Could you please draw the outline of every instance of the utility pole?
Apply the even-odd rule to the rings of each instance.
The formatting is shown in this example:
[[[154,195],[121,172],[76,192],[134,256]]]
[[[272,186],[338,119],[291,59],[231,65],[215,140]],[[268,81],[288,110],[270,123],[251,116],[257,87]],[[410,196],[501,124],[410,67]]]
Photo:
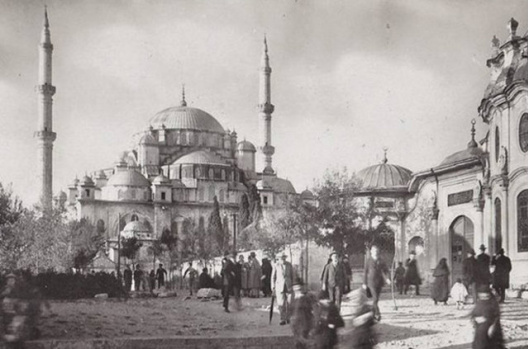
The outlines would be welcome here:
[[[120,214],[118,214],[117,231],[118,239],[117,258],[117,274],[119,282],[121,283],[122,279],[121,272],[121,250],[120,252],[121,247],[121,243],[120,224]]]
[[[232,213],[233,221],[233,252],[236,253],[237,249],[236,245],[237,227],[237,215],[236,213]]]

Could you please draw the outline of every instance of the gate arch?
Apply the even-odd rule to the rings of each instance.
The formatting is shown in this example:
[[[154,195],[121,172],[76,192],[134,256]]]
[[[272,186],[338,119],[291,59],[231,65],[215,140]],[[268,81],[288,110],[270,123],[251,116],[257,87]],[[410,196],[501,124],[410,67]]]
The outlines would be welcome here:
[[[456,218],[449,227],[451,245],[450,256],[449,260],[451,261],[451,273],[452,281],[454,281],[458,278],[462,278],[462,261],[466,258],[469,251],[473,249],[474,243],[474,223],[467,217],[463,215]]]

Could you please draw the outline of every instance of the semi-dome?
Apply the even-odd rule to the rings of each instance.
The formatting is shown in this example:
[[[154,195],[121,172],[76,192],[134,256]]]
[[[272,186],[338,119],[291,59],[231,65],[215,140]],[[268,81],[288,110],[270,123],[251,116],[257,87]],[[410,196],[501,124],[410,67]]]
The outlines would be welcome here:
[[[223,135],[225,131],[219,122],[212,116],[208,113],[200,109],[184,106],[178,106],[176,107],[171,107],[158,112],[150,121],[150,125],[155,129],[184,129],[220,133]]]
[[[200,150],[185,155],[179,158],[173,162],[173,165],[182,164],[202,164],[213,165],[228,166],[220,157],[213,153],[204,150]]]
[[[145,238],[149,236],[150,232],[149,228],[145,226],[146,225],[139,221],[132,221],[127,224],[126,225],[121,233],[122,237],[126,238],[130,238],[134,237],[139,238]]]
[[[94,182],[89,176],[85,175],[80,182],[80,185],[83,186],[93,186],[95,185]]]
[[[256,184],[257,189],[262,190],[270,190],[276,193],[296,194],[295,188],[289,180],[284,179],[277,177],[266,177],[263,179],[258,181]]]
[[[358,172],[358,176],[361,182],[362,189],[371,190],[379,190],[401,188],[406,186],[411,178],[412,173],[409,169],[396,165],[387,163],[386,155],[382,162],[376,165],[370,166]]]
[[[151,134],[147,133],[140,138],[139,144],[142,145],[156,145],[157,143],[155,139]]]
[[[161,175],[156,176],[153,181],[152,183],[155,185],[171,185],[171,180],[164,175],[165,174],[159,174]]]
[[[123,171],[120,171],[111,176],[107,183],[107,186],[121,186],[142,187],[150,187],[150,182],[140,173],[132,169],[128,169]]]
[[[250,142],[246,140],[242,140],[244,141],[239,142],[237,146],[237,150],[239,151],[243,151],[256,152],[256,147]]]

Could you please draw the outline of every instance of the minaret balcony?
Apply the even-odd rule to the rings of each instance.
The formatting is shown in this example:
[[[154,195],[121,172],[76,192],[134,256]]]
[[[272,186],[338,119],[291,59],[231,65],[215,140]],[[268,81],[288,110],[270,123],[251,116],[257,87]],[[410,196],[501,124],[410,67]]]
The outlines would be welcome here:
[[[56,133],[51,131],[46,131],[37,131],[34,133],[34,137],[38,138],[40,140],[47,141],[51,141],[51,142],[55,141],[56,137]]]
[[[274,146],[266,145],[259,147],[259,148],[263,154],[268,155],[273,155],[275,151],[275,147]]]
[[[265,104],[260,104],[258,105],[259,111],[266,114],[270,114],[274,112],[274,105],[273,105],[269,103],[263,103]]]
[[[38,85],[36,87],[37,92],[38,92],[45,95],[51,95],[51,96],[55,94],[56,90],[55,86],[45,83],[46,84]]]

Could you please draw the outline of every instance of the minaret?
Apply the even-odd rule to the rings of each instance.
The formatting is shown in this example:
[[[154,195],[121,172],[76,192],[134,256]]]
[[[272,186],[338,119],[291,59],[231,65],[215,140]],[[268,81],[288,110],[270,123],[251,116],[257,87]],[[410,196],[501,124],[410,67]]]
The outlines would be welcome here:
[[[50,39],[50,33],[47,12],[45,8],[44,18],[44,22],[39,49],[39,71],[38,84],[36,87],[38,98],[38,128],[35,134],[37,141],[37,174],[38,192],[40,196],[40,202],[44,210],[50,209],[52,204],[52,157],[53,143],[56,138],[56,133],[53,132],[52,123],[52,97],[56,90],[52,83],[52,56],[53,46]]]
[[[272,145],[271,132],[271,120],[274,107],[271,103],[271,94],[270,81],[271,69],[269,65],[268,49],[267,44],[266,37],[264,37],[264,42],[259,75],[259,102],[258,106],[259,114],[259,131],[260,137],[258,150],[262,160],[261,166],[265,166],[262,171],[265,174],[274,174],[274,171],[272,167],[272,156],[274,153],[275,149]]]

